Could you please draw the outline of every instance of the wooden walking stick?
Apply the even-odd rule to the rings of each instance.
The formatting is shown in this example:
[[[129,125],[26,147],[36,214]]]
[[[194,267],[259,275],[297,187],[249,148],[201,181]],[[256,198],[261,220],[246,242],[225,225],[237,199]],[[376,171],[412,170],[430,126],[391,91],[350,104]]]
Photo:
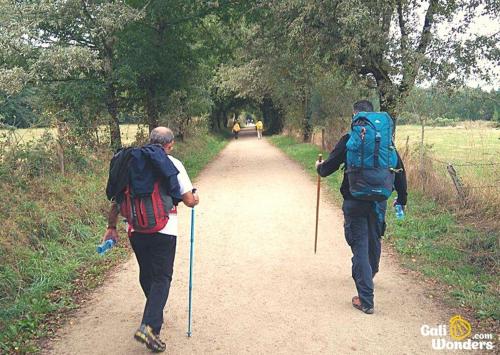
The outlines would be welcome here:
[[[315,234],[314,251],[315,255],[316,254],[317,246],[318,226],[319,212],[320,190],[320,180],[321,178],[319,174],[318,173],[317,182],[317,195],[316,214]],[[321,162],[322,160],[322,154],[319,154],[318,157],[318,161]]]

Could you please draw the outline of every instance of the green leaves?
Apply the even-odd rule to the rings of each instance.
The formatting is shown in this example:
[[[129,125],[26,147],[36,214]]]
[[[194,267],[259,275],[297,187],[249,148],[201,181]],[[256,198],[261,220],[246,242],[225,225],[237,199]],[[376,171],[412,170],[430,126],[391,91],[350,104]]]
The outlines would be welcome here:
[[[19,67],[16,66],[11,68],[0,68],[0,91],[3,91],[9,94],[14,94],[20,92],[24,87],[30,78],[29,74],[26,71]]]

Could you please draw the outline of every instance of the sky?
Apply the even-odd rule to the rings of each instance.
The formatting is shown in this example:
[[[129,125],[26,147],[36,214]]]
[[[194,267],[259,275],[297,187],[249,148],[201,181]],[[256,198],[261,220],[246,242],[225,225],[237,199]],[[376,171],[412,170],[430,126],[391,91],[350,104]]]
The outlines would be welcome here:
[[[476,18],[471,24],[467,33],[463,38],[464,40],[469,36],[476,34],[477,35],[486,35],[490,36],[500,32],[500,18],[492,18],[492,17],[483,15]],[[473,87],[480,86],[483,90],[500,89],[500,66],[489,63],[487,61],[483,61],[479,64],[484,67],[491,67],[493,70],[493,74],[494,78],[492,83],[487,83],[476,78],[471,78],[467,81],[467,85]],[[449,31],[449,26],[443,25],[437,28],[437,34],[441,37],[445,37]],[[496,46],[500,48],[500,44],[498,42]],[[481,11],[480,7],[477,11]]]

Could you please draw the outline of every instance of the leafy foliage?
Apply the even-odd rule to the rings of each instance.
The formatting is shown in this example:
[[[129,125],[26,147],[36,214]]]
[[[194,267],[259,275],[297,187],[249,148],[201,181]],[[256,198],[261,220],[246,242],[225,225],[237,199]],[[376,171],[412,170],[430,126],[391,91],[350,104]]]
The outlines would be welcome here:
[[[416,88],[412,91],[401,111],[415,114],[421,117],[434,118],[442,117],[454,120],[495,120],[495,114],[500,108],[500,90],[483,91],[479,88],[473,88],[465,87],[459,90],[454,91],[450,91],[437,87],[433,87],[428,89]],[[403,112],[402,116],[405,116]]]

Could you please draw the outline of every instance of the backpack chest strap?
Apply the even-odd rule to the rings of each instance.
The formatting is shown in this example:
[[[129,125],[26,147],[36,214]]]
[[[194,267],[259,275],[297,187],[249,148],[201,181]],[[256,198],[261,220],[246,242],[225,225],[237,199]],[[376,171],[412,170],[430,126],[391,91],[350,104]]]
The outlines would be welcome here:
[[[379,153],[380,149],[381,135],[379,131],[376,131],[375,139],[374,154],[374,167],[377,168],[379,167]]]

